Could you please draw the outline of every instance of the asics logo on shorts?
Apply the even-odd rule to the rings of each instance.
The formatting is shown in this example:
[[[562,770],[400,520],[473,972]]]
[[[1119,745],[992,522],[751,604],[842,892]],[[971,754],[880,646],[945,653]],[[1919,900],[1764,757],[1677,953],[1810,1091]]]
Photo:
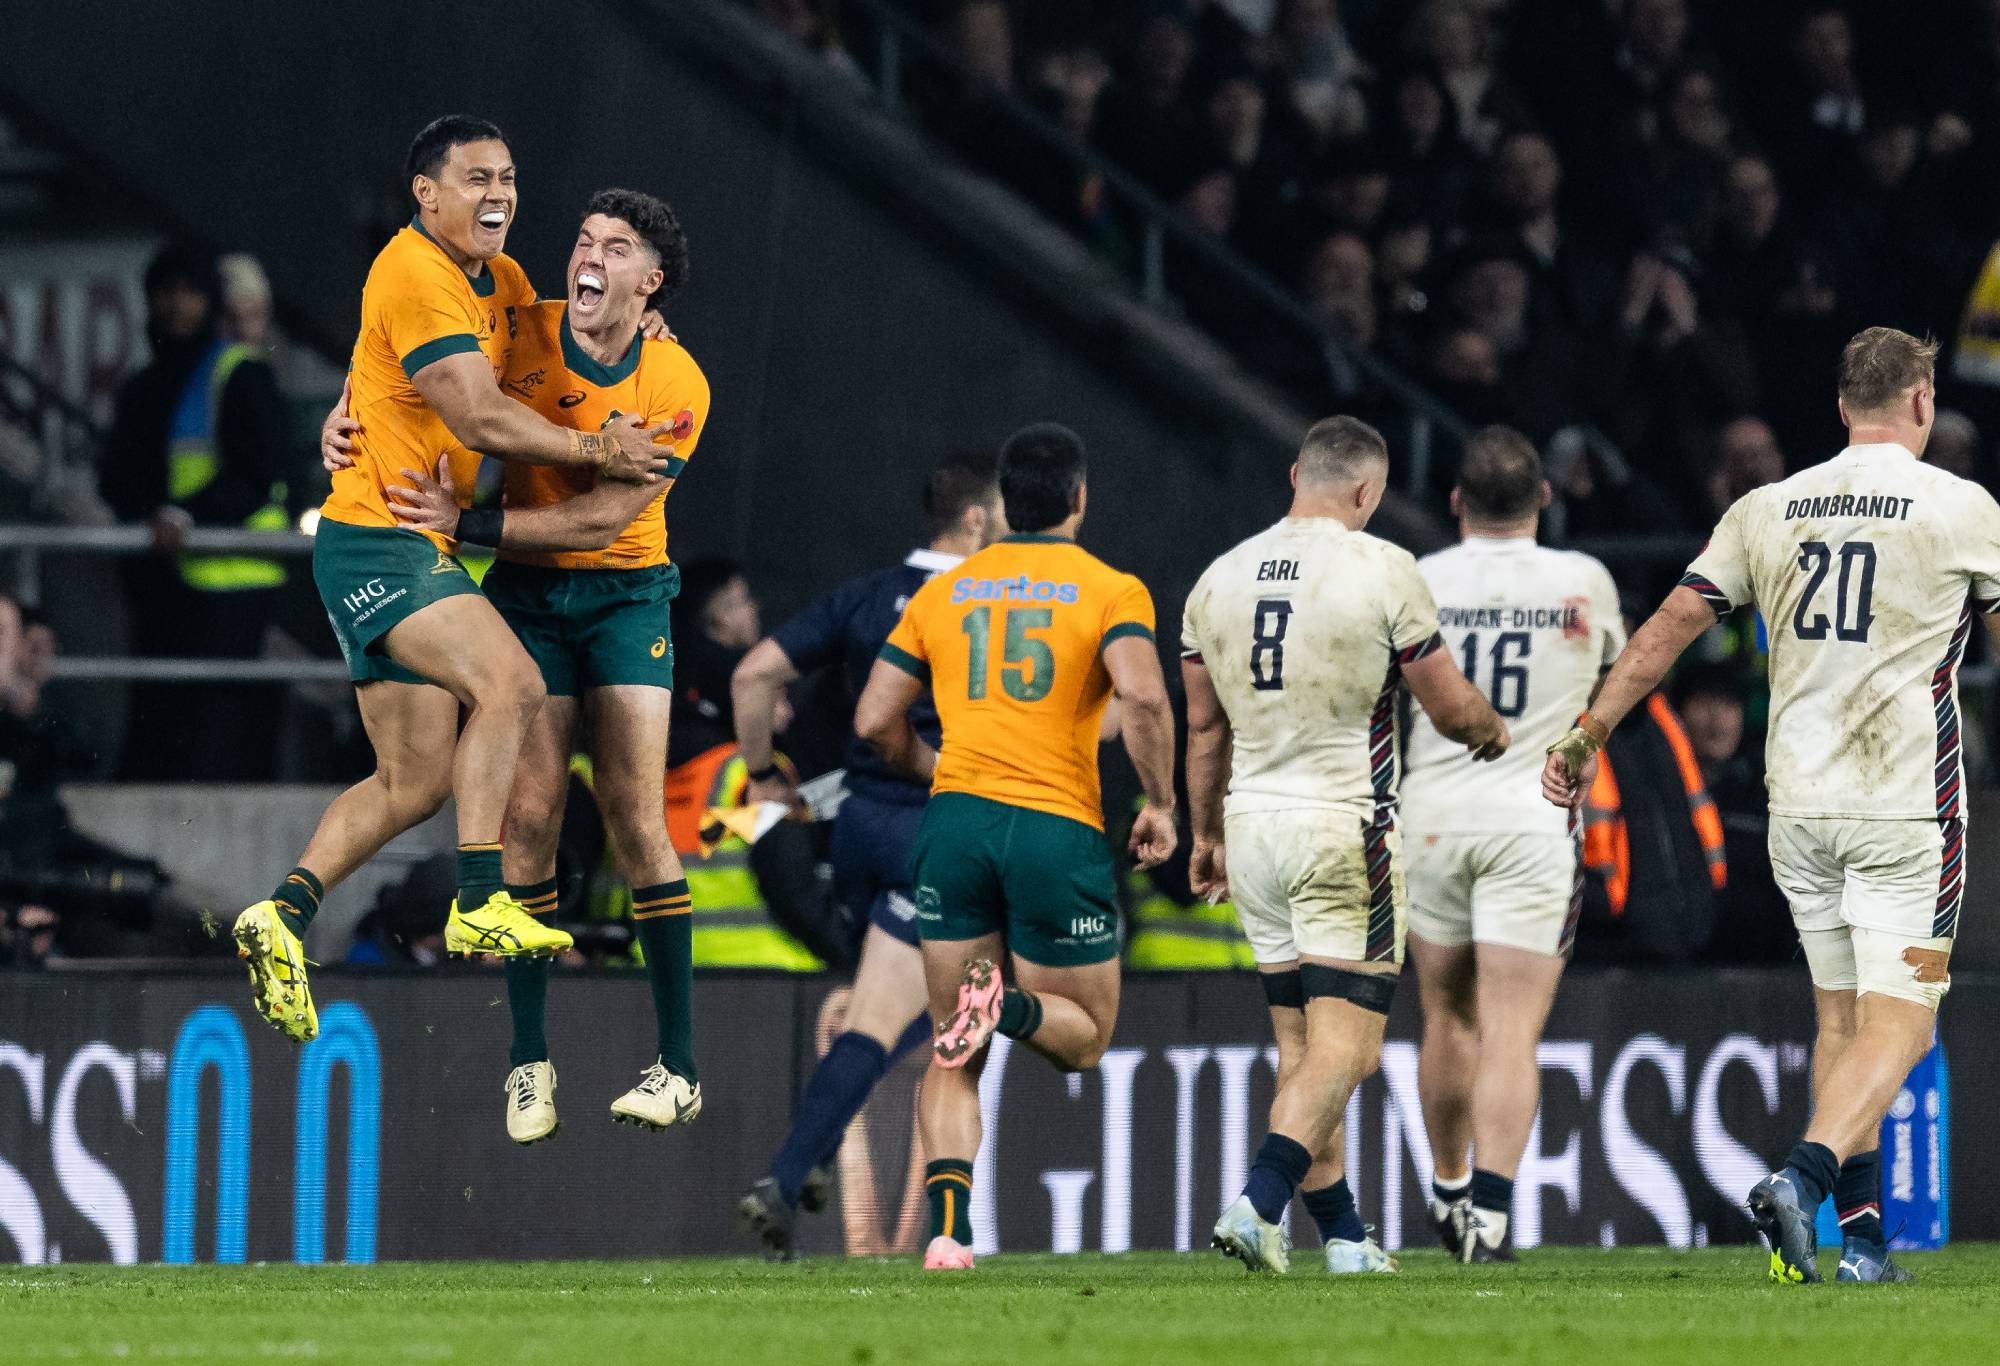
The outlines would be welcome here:
[[[666,641],[664,637],[656,638],[648,653],[655,659],[662,658],[666,651]]]

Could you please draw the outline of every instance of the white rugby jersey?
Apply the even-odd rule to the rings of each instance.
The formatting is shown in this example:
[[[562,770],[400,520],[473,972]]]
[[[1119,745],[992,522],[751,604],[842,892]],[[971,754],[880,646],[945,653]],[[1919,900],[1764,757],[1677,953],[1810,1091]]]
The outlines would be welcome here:
[[[1432,598],[1410,553],[1330,518],[1287,518],[1221,556],[1207,569],[1186,601],[1182,650],[1204,662],[1234,733],[1231,773],[1226,813],[1309,808],[1352,809],[1359,819],[1385,824],[1394,814],[1397,769],[1395,708],[1401,666],[1442,647]]]
[[[1539,785],[1547,748],[1568,731],[1587,704],[1595,683],[1626,642],[1616,588],[1605,566],[1587,555],[1541,547],[1531,538],[1473,537],[1418,563],[1437,604],[1442,635],[1462,670],[1505,720],[1513,740],[1507,753],[1494,762],[1475,762],[1463,745],[1444,738],[1419,710],[1412,723],[1403,788],[1404,825],[1412,835],[1511,832],[1562,835],[1568,831],[1568,813],[1543,799]]]
[[[1965,813],[1956,675],[1975,614],[2000,609],[2000,505],[1981,487],[1923,463],[1898,444],[1868,444],[1744,496],[1724,516],[1682,581],[1722,612],[1751,601],[1762,611],[1769,636],[1771,705],[1766,755],[1770,810],[1778,816],[1954,820]]]

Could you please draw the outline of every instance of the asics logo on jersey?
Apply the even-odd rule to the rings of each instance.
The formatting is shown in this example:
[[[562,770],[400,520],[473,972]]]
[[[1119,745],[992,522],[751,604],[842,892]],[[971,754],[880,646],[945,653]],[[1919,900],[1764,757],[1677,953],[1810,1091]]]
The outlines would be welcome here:
[[[586,396],[582,391],[573,391],[562,396],[557,400],[559,407],[567,409],[576,406],[584,401]]]
[[[1031,580],[1025,574],[1015,578],[1001,579],[960,579],[953,584],[952,602],[1000,600],[1050,602],[1073,604],[1079,600],[1079,589],[1076,583],[1057,583],[1045,580]]]

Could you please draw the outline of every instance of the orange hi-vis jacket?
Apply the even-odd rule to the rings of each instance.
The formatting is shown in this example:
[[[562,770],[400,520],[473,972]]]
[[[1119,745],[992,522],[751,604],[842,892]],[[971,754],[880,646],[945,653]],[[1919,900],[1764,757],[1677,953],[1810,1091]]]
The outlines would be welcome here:
[[[1584,867],[1603,877],[1612,916],[1624,915],[1629,894],[1631,870],[1629,838],[1618,785],[1609,753],[1601,753],[1597,773],[1584,803]],[[1728,885],[1722,824],[1715,803],[1708,793],[1687,735],[1665,698],[1656,692],[1647,699],[1646,711],[1664,737],[1674,757],[1687,796],[1692,822],[1703,851],[1711,884],[1718,892]]]

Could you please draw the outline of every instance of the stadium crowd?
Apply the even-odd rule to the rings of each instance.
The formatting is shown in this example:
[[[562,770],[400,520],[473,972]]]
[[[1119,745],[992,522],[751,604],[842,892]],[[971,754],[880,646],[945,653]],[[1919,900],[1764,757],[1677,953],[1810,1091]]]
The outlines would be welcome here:
[[[1737,496],[1826,456],[1834,445],[1828,358],[1864,323],[1945,338],[1944,403],[1928,458],[1970,478],[1990,475],[1985,432],[2000,431],[2000,359],[1987,354],[2000,312],[2000,266],[1983,270],[2000,216],[2000,0],[1953,6],[1640,0],[902,0],[955,60],[905,72],[908,101],[928,130],[1122,265],[1134,264],[1138,226],[1096,175],[1023,132],[1014,105],[1027,104],[1295,294],[1337,337],[1409,374],[1472,425],[1505,421],[1543,447],[1568,536],[1641,532],[1699,536]],[[1753,623],[1735,623],[1671,687],[1670,707],[1625,738],[1623,803],[1603,817],[1582,950],[1612,956],[1761,958],[1787,952],[1790,937],[1763,856],[1761,647]],[[292,512],[315,501],[299,474],[314,467],[274,404],[291,365],[269,349],[270,287],[245,257],[224,267],[173,248],[148,280],[156,363],[132,378],[100,467],[104,497],[70,520],[145,522],[171,555],[178,527],[245,524],[287,478]],[[133,699],[150,743],[126,755],[64,752],[65,775],[334,779],[359,760],[359,736],[280,763],[264,734],[228,725],[240,693],[205,707],[199,690]],[[674,635],[687,682],[676,698],[673,763],[683,765],[729,743],[729,672],[760,634],[752,585],[739,566],[689,566]],[[1261,318],[1203,253],[1169,251],[1167,281],[1188,315],[1315,410],[1380,416],[1393,402],[1359,369],[1338,367]],[[173,622],[171,638],[133,638],[135,653],[257,656],[285,631],[325,652],[309,592],[232,583],[227,612],[205,612],[201,585],[166,582],[149,559],[128,580],[133,622]],[[224,375],[213,481],[184,496],[116,472],[166,469],[169,412],[192,370],[241,343],[254,351]],[[858,82],[877,81],[876,6],[853,0],[750,0],[756,9]],[[0,728],[0,834],[18,833],[52,768],[35,684],[14,686]],[[408,923],[393,896],[360,932],[357,961],[426,961],[433,925]],[[822,687],[803,699],[787,752],[831,766],[847,719]],[[1183,872],[1170,867],[1131,899],[1191,905]],[[577,889],[602,860],[599,848],[564,849]],[[0,678],[46,674],[47,651],[27,647]],[[1630,574],[1628,616],[1644,615],[1660,585]],[[0,891],[16,919],[49,899]],[[47,930],[16,934],[12,953],[32,959]],[[1630,838],[1629,822],[1647,822],[1666,839]],[[1442,509],[1449,464],[1426,491]],[[19,432],[0,428],[0,456],[21,445]],[[589,814],[582,778],[571,810]]]
[[[1831,355],[1858,326],[1881,324],[1954,338],[2000,217],[2000,3],[1918,6],[1792,0],[1746,5],[1666,0],[904,0],[956,59],[954,67],[904,73],[920,117],[939,136],[1108,253],[1130,260],[1136,228],[1095,174],[1023,133],[1008,105],[1028,104],[1296,293],[1339,339],[1389,360],[1474,425],[1504,420],[1545,445],[1563,430],[1593,433],[1558,465],[1570,533],[1706,530],[1720,500],[1823,457],[1831,439],[1828,369],[1796,359]],[[1198,253],[1169,253],[1168,280],[1190,316],[1319,411],[1383,409],[1388,401],[1356,370],[1329,367],[1269,320]],[[873,7],[839,0],[756,0],[766,15],[858,77],[872,58]],[[1984,473],[1996,395],[1964,364],[1946,402],[1970,410],[1939,424],[1950,466]]]

